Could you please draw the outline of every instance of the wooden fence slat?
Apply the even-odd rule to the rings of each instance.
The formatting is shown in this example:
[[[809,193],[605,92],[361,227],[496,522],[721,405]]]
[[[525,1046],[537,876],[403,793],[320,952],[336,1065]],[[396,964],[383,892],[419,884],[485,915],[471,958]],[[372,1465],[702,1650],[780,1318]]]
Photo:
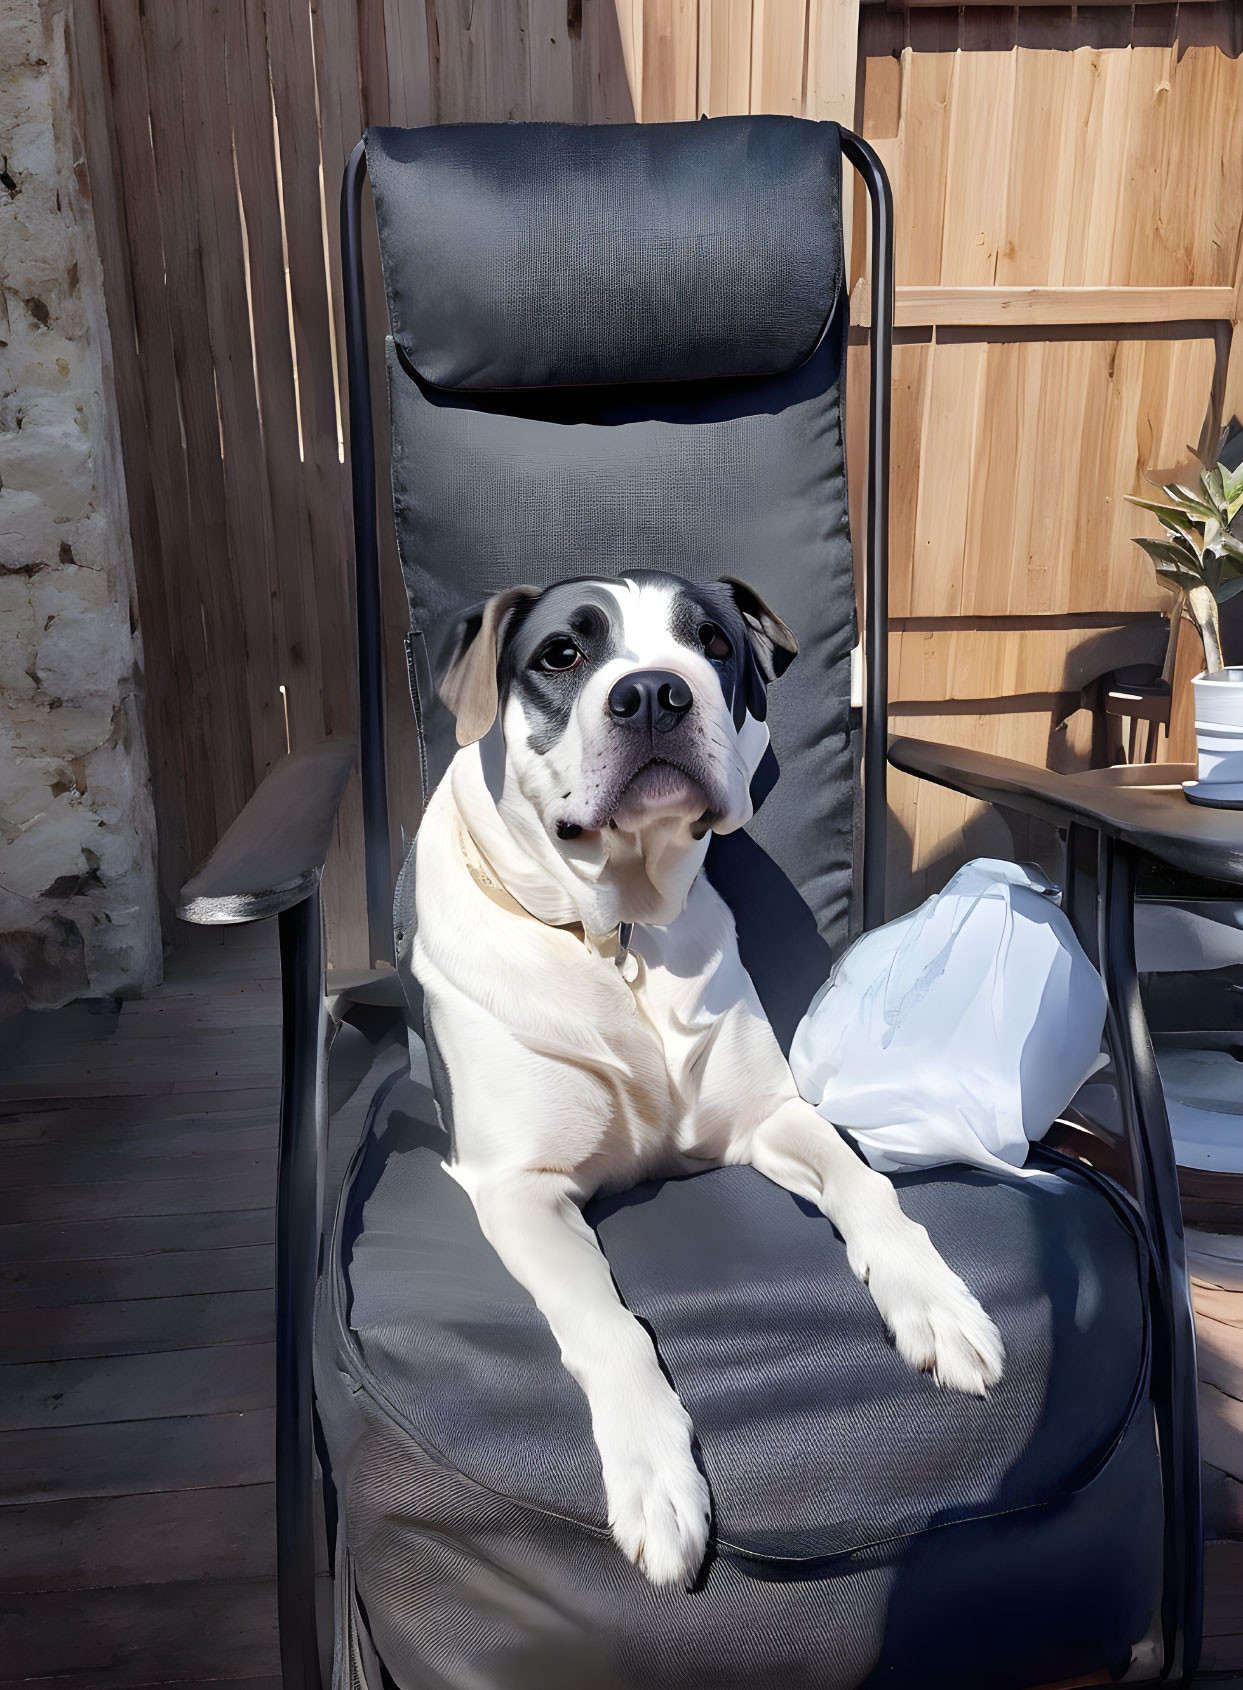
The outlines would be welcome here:
[[[751,106],[752,112],[797,115],[802,111],[805,81],[807,8],[806,0],[754,0],[752,22]]]
[[[699,9],[698,28],[698,110],[709,116],[745,114],[750,110],[751,76],[752,0],[704,0]]]
[[[581,62],[587,74],[587,121],[593,123],[637,121],[640,115],[636,96],[637,82],[632,79],[630,53],[632,49],[627,45],[626,6],[637,7],[638,0],[617,0],[614,5],[594,5],[585,0],[575,15],[582,34],[583,49]]]
[[[698,0],[642,0],[641,23],[641,85],[639,115],[642,122],[665,122],[693,120],[697,117],[698,29]]]
[[[808,7],[805,88],[803,114],[809,118],[836,122],[849,129],[856,128],[856,97],[859,37],[859,0],[809,0]],[[855,216],[854,205],[856,184],[854,171],[848,167],[842,174],[842,224],[844,236],[847,281],[853,284],[859,260],[854,255]]]
[[[186,93],[187,129],[199,142],[188,154],[196,171],[196,192],[206,261],[201,265],[207,310],[206,321],[220,420],[227,552],[246,658],[244,673],[252,771],[265,772],[286,750],[283,711],[270,679],[276,656],[272,615],[271,569],[274,546],[269,495],[261,457],[253,448],[259,432],[258,403],[248,334],[238,333],[247,316],[246,261],[233,168],[233,144],[228,102],[225,13],[237,0],[224,0],[185,14],[187,54],[196,69]]]
[[[188,526],[171,574],[175,585],[174,673],[178,687],[187,688],[196,723],[191,735],[192,752],[178,773],[198,818],[197,837],[216,838],[240,810],[256,780],[247,715],[247,682],[235,655],[242,626],[235,571],[242,561],[230,558],[214,362],[207,333],[208,308],[202,255],[206,249],[197,184],[199,137],[187,124],[198,100],[199,66],[189,63],[183,17],[173,8],[152,8],[143,12],[136,44],[146,71],[156,195],[161,212],[164,275],[176,381],[171,393],[159,397],[165,414],[155,422],[182,439]]]
[[[583,6],[579,6],[573,23],[570,19],[574,9],[563,0],[528,0],[527,54],[529,89],[529,116],[536,121],[586,122],[588,115],[588,86],[584,67]]]

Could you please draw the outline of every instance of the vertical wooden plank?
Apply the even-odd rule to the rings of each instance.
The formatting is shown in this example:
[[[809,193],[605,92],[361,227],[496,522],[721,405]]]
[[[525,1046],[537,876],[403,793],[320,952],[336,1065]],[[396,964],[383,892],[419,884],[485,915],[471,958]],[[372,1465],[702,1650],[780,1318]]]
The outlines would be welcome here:
[[[475,7],[482,14],[485,87],[485,113],[488,121],[502,122],[527,120],[530,116],[530,75],[528,29],[528,0],[507,0],[507,4],[499,7]]]
[[[576,11],[563,0],[528,0],[528,52],[530,117],[538,121],[586,122],[588,115],[588,77],[583,42],[583,8],[580,4]]]
[[[810,0],[807,25],[808,35],[805,116],[817,119],[834,121],[848,128],[855,127],[855,99],[859,49],[859,0]]]
[[[807,8],[806,0],[754,0],[752,25],[751,112],[797,115],[802,111],[805,85]]]
[[[624,65],[624,71],[630,94],[634,122],[651,121],[644,113],[644,32],[646,0],[614,0],[614,4],[600,9],[604,15],[603,19],[597,18],[592,19],[606,31],[610,13],[615,21],[617,29],[618,45]],[[593,15],[598,9],[592,7]]]
[[[1142,279],[1153,284],[1176,284],[1181,278],[1182,267],[1164,226],[1164,182],[1167,166],[1166,157],[1179,68],[1172,50],[1144,49],[1131,51],[1129,138],[1123,167],[1125,190],[1118,206],[1110,278],[1122,284]],[[1177,208],[1178,215],[1184,215],[1186,200],[1184,195]],[[1082,170],[1087,162],[1081,159],[1076,166]]]
[[[1050,273],[1050,256],[1060,194],[1065,186],[1054,163],[1067,143],[1066,102],[1068,88],[1067,65],[1063,55],[1021,49],[1015,53],[1013,112],[1009,154],[1005,240],[997,256],[995,275],[997,285],[1046,285],[1056,280]],[[1033,146],[1033,137],[1045,137],[1043,145]]]
[[[960,59],[954,54],[917,54],[908,50],[901,58],[901,100],[895,202],[901,206],[896,243],[896,274],[900,285],[935,284],[941,280],[942,251],[945,237],[951,114],[955,106],[955,87]],[[868,75],[869,89],[874,75],[871,63]]]
[[[279,157],[273,119],[274,81],[269,68],[269,20],[274,41],[288,34],[290,19],[268,18],[261,0],[243,0],[228,16],[227,58],[239,197],[247,233],[256,376],[263,424],[260,443],[272,505],[274,646],[270,678],[273,692],[285,685],[293,744],[330,732],[351,732],[355,714],[354,625],[349,580],[348,506],[338,440],[323,237],[330,192],[326,174],[322,199],[310,12],[298,36],[304,54],[282,76],[282,103],[304,99],[310,114],[282,133]],[[342,855],[359,863],[361,819],[355,790],[349,791],[338,824],[340,847],[324,878],[332,960],[338,965],[363,959],[361,874],[339,862]],[[345,128],[359,121],[328,88],[329,121]],[[281,210],[285,177],[297,149],[305,175]],[[323,359],[308,375],[310,385],[299,406],[302,365]],[[286,252],[291,265],[287,290]]]
[[[1130,53],[1101,53],[1082,48],[1074,54],[1076,109],[1070,113],[1070,131],[1079,141],[1066,199],[1067,213],[1065,256],[1059,281],[1066,285],[1102,285],[1113,278],[1113,251],[1129,122]]]
[[[483,42],[487,9],[473,0],[435,0],[434,11],[438,49],[437,111],[441,122],[484,121],[486,114],[486,79]]]
[[[116,188],[130,270],[133,316],[129,323],[111,322],[117,366],[132,359],[133,387],[122,381],[118,391],[130,393],[125,451],[127,477],[150,476],[143,505],[150,518],[147,547],[135,546],[135,566],[144,635],[149,744],[160,847],[160,884],[168,903],[202,851],[196,843],[210,833],[215,813],[210,772],[194,790],[189,790],[184,771],[206,765],[210,741],[209,722],[198,704],[206,689],[202,665],[182,649],[183,608],[190,549],[199,546],[202,536],[190,535],[189,488],[179,414],[178,383],[169,294],[165,281],[163,241],[141,35],[133,0],[103,0],[92,18],[84,5],[78,13],[100,53],[100,82],[94,92],[106,114],[114,148],[91,163],[96,175],[117,166]]]
[[[162,571],[163,531],[167,526],[156,496],[156,470],[164,443],[152,439],[148,423],[148,352],[160,325],[152,324],[146,279],[133,262],[129,236],[138,218],[126,187],[142,186],[127,179],[122,158],[132,150],[132,127],[123,138],[112,110],[114,67],[99,0],[77,0],[68,18],[72,108],[79,147],[74,166],[80,190],[91,205],[100,258],[109,330],[138,600],[133,609],[143,647],[146,723],[160,850],[160,888],[166,916],[176,874],[173,844],[184,816],[177,780],[181,763],[169,750],[178,742],[182,727],[182,699],[168,683],[171,646],[168,598]]]
[[[746,114],[750,109],[751,70],[752,0],[701,0],[698,21],[698,111],[709,116]]]
[[[638,77],[638,62],[631,26],[636,16],[641,20],[640,0],[615,0],[615,4],[595,5],[585,1],[576,17],[582,33],[582,49],[587,81],[587,121],[593,123],[638,121],[641,114]]]
[[[919,342],[899,342],[894,348],[892,402],[891,458],[890,613],[892,617],[913,614],[915,552],[922,465],[923,425],[925,414],[925,391],[932,355],[931,340]],[[861,484],[853,497],[852,511],[860,514],[866,509]],[[866,386],[861,383],[855,417],[865,417]],[[856,514],[855,529],[860,533],[864,524]]]
[[[416,127],[436,121],[434,94],[434,66],[429,34],[427,8],[416,0],[383,0],[382,16],[389,100],[387,117],[367,115],[366,122],[374,123],[388,122],[399,126]],[[338,80],[350,77],[352,67],[346,49],[339,59],[333,62],[334,75]],[[377,10],[377,0],[364,0],[360,10],[365,14]],[[337,0],[346,10],[346,0]]]
[[[809,118],[836,122],[848,129],[855,129],[856,87],[859,57],[859,0],[808,0],[806,85],[803,112]],[[847,165],[843,171],[842,198],[842,222],[848,285],[853,285],[861,260],[854,254],[854,204],[856,185],[855,172]]]
[[[1027,347],[1003,344],[983,346],[979,399],[980,428],[972,443],[972,461],[966,501],[960,608],[963,613],[990,614],[1006,607],[1015,574],[1015,497],[1017,485],[1026,481],[1032,469],[1019,458],[1021,355]],[[994,641],[971,642],[988,651]],[[958,433],[956,423],[948,424],[951,433]]]
[[[245,253],[233,169],[233,140],[229,113],[225,15],[238,0],[209,0],[203,8],[186,13],[186,54],[194,72],[184,92],[187,158],[195,173],[195,193],[201,231],[201,264],[206,313],[202,326],[210,350],[221,441],[226,539],[239,616],[238,628],[221,630],[230,645],[212,651],[213,668],[230,668],[239,632],[245,657],[242,672],[247,687],[250,764],[256,780],[286,751],[284,713],[273,675],[272,565],[274,546],[269,496],[262,457],[254,450],[260,424],[249,334]]]
[[[387,40],[385,8],[374,0],[354,0],[354,6],[358,47],[358,61],[352,72],[357,76],[361,110],[368,124],[386,124],[390,122],[390,82],[391,70]],[[429,1],[428,10],[423,14],[429,36],[429,60],[435,60],[430,38],[434,25]],[[435,80],[433,71],[430,97],[434,105],[435,93]]]
[[[963,613],[964,555],[972,478],[976,468],[982,422],[979,414],[987,349],[980,343],[946,344],[937,340],[930,348],[925,382],[920,473],[913,554],[912,613],[919,615],[953,615]]]
[[[1014,108],[1015,53],[959,53],[949,110],[945,203],[939,279],[947,285],[995,285],[999,261],[1007,243],[1007,193]]]
[[[693,120],[697,116],[698,30],[698,0],[642,0],[641,87],[638,115],[643,123]]]
[[[182,551],[176,570],[174,632],[177,685],[189,687],[195,721],[178,750],[187,761],[180,775],[191,796],[189,854],[203,856],[243,805],[256,780],[248,715],[245,667],[235,657],[242,620],[236,566],[229,547],[214,360],[205,327],[209,311],[203,261],[208,239],[198,189],[199,138],[194,121],[201,90],[200,68],[193,53],[189,19],[171,8],[143,12],[135,44],[145,65],[155,186],[163,241],[163,262],[178,404],[176,426],[183,442],[188,531],[178,538]]]

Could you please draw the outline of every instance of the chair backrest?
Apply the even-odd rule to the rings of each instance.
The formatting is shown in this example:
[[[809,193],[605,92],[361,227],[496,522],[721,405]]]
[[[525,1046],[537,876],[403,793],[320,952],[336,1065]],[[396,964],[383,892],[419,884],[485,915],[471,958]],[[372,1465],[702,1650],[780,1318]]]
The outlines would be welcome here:
[[[852,924],[859,730],[851,705],[851,653],[856,641],[855,587],[847,509],[841,395],[848,316],[840,217],[841,143],[836,125],[759,116],[653,126],[477,125],[371,130],[365,138],[391,319],[387,351],[396,529],[412,617],[411,678],[430,789],[454,752],[453,724],[431,685],[431,653],[459,613],[505,585],[658,567],[702,581],[733,573],[751,582],[795,630],[801,655],[771,692],[769,720],[781,776],[745,836],[715,841],[708,870],[738,916],[743,953],[779,1032],[786,1035]]]

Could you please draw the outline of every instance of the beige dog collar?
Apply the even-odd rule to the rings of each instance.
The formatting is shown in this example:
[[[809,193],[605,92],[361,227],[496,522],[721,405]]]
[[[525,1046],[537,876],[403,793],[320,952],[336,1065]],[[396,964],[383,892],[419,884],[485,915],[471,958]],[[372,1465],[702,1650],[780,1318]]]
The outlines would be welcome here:
[[[504,885],[476,841],[459,818],[458,825],[459,844],[469,873],[477,886],[492,902],[509,913],[535,921],[541,920],[519,902]],[[557,927],[579,938],[592,954],[614,962],[629,983],[637,977],[639,960],[629,948],[634,924],[623,923],[605,935],[590,935],[579,922]]]

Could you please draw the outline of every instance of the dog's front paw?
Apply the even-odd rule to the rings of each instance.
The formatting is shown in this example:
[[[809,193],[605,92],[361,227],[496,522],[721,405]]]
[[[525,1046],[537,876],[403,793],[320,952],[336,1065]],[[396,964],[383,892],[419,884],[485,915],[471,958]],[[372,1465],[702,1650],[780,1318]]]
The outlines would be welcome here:
[[[948,1267],[922,1228],[908,1222],[897,1239],[889,1238],[883,1249],[851,1254],[851,1265],[867,1285],[903,1359],[919,1370],[930,1372],[937,1384],[981,1397],[1002,1378],[1005,1358],[1004,1346],[997,1327],[961,1279]]]
[[[662,1379],[663,1399],[632,1405],[626,1412],[609,1414],[603,1424],[596,1424],[611,1531],[620,1549],[655,1585],[692,1584],[703,1562],[710,1525],[710,1499],[707,1484],[693,1457],[691,1422],[682,1404]]]

